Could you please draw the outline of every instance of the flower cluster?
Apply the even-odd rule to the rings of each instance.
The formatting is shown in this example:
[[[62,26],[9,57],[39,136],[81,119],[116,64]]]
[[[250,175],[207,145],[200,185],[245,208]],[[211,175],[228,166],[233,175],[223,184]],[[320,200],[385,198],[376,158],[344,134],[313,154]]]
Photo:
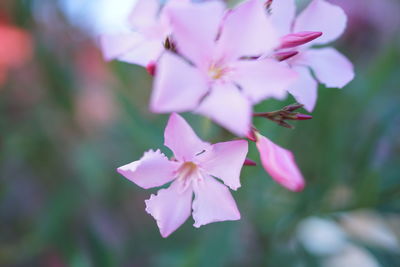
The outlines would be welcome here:
[[[352,65],[345,57],[333,48],[313,48],[314,45],[324,45],[338,38],[346,28],[346,16],[340,8],[322,0],[314,0],[295,18],[295,0],[248,0],[228,10],[223,1],[217,0],[200,1],[180,0],[170,0],[162,3],[158,0],[138,0],[128,20],[133,31],[102,36],[100,42],[106,60],[116,59],[143,66],[154,76],[153,90],[150,102],[151,111],[157,113],[172,113],[165,131],[165,145],[174,152],[174,157],[169,159],[158,150],[146,152],[142,158],[118,169],[121,174],[143,188],[158,187],[171,182],[167,189],[163,189],[146,201],[146,211],[156,219],[162,236],[166,237],[178,228],[192,212],[196,227],[212,222],[239,219],[240,214],[228,188],[235,190],[240,187],[240,172],[243,165],[254,165],[246,157],[248,146],[245,140],[231,141],[212,145],[201,141],[182,117],[175,112],[192,112],[206,116],[238,137],[245,137],[254,142],[260,153],[262,165],[275,181],[292,191],[302,191],[305,183],[291,152],[277,145],[261,134],[252,124],[253,117],[265,117],[283,126],[290,127],[286,120],[302,120],[311,118],[311,116],[293,112],[303,106],[311,112],[316,104],[318,80],[328,87],[342,87],[352,80],[354,75]],[[276,112],[253,113],[253,106],[266,99],[273,98],[280,100],[286,98],[288,93],[292,94],[301,105],[293,105]]]

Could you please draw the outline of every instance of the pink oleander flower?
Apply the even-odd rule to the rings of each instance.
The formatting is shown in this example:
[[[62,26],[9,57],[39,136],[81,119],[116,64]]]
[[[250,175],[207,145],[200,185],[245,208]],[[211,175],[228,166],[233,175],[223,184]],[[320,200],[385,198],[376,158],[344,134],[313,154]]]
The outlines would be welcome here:
[[[165,49],[164,45],[168,36],[172,33],[168,17],[165,11],[168,6],[183,4],[187,4],[190,0],[169,0],[163,7],[159,0],[138,0],[133,9],[128,19],[129,26],[133,30],[129,32],[102,35],[100,39],[100,43],[105,59],[110,60],[117,59],[128,63],[137,64],[146,67],[149,63],[157,61],[160,56]]]
[[[150,199],[146,200],[146,211],[156,219],[161,235],[167,237],[186,221],[192,212],[195,228],[209,223],[228,220],[240,220],[240,214],[228,187],[234,190],[240,187],[240,172],[247,154],[248,146],[246,140],[239,140],[214,144],[205,143],[198,137],[184,119],[174,112],[170,117],[166,127],[164,144],[174,152],[174,158],[170,160],[158,150],[150,150],[139,160],[118,168],[118,172],[136,184],[145,189],[162,186],[167,183],[172,182],[168,189],[160,189],[156,195],[151,195]],[[223,183],[214,178],[219,178]]]
[[[226,13],[224,4],[220,1],[209,1],[183,6],[175,6],[168,9],[173,32],[172,36],[179,54],[165,52],[159,60],[155,77],[154,89],[151,99],[151,110],[160,113],[192,111],[209,117],[222,126],[239,136],[244,136],[250,131],[252,116],[252,105],[271,97],[281,99],[286,96],[288,87],[294,82],[297,77],[296,73],[286,66],[270,58],[252,60],[253,57],[257,57],[270,52],[278,45],[279,41],[274,29],[267,16],[262,2],[258,0],[249,0]]]
[[[305,182],[303,177],[296,163],[292,152],[285,149],[275,144],[267,138],[258,133],[255,133],[255,139],[257,148],[260,154],[261,162],[264,168],[271,176],[276,182],[288,189],[292,191],[298,192],[303,190],[305,186]]]
[[[305,34],[317,34],[322,31],[322,36],[296,49],[300,53],[285,62],[300,75],[296,83],[289,88],[289,92],[295,97],[298,102],[304,104],[305,108],[310,112],[314,109],[316,102],[318,85],[316,79],[328,87],[342,88],[354,78],[354,71],[351,62],[334,48],[326,47],[316,49],[310,48],[313,45],[325,45],[337,39],[344,31],[346,27],[347,17],[341,8],[330,3],[324,0],[314,0],[295,18],[296,9],[295,0],[274,0],[270,6],[271,12],[270,18],[282,38],[283,45],[285,41],[285,37],[300,37]],[[311,74],[310,69],[315,74],[315,79]]]

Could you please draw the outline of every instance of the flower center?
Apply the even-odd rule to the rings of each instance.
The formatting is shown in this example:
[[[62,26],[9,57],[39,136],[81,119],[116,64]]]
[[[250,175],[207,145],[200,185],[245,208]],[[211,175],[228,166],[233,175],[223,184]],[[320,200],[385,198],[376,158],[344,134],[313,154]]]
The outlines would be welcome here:
[[[227,66],[218,62],[214,63],[212,63],[208,69],[208,75],[211,79],[212,80],[223,80],[231,70],[232,69]]]
[[[195,163],[191,162],[186,162],[180,167],[179,172],[179,178],[184,180],[188,180],[192,175],[194,173],[197,171],[198,167]]]

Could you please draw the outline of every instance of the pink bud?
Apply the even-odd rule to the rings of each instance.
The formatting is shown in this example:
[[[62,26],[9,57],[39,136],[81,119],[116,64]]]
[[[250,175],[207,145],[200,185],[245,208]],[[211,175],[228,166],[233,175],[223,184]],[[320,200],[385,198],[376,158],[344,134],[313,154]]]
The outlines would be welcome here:
[[[305,31],[303,32],[294,33],[286,35],[281,38],[281,44],[280,49],[286,48],[290,48],[302,45],[314,40],[322,35],[322,32]]]
[[[274,54],[274,57],[279,61],[283,61],[293,57],[298,54],[298,51],[288,51],[286,52],[279,52]]]
[[[246,166],[257,166],[257,163],[254,161],[250,159],[246,158],[246,159],[243,165]]]
[[[146,66],[146,68],[147,72],[152,76],[154,76],[156,71],[156,62],[152,61]]]
[[[313,118],[311,115],[301,114],[296,114],[296,120],[309,120]]]
[[[246,137],[250,140],[254,142],[257,142],[257,139],[256,134],[254,129],[252,129],[247,135]]]
[[[305,182],[303,177],[297,165],[292,152],[281,147],[275,144],[263,135],[257,134],[257,142],[256,144],[260,154],[261,162],[264,168],[271,176],[276,182],[288,189],[295,192],[298,192],[303,190],[305,186]]]

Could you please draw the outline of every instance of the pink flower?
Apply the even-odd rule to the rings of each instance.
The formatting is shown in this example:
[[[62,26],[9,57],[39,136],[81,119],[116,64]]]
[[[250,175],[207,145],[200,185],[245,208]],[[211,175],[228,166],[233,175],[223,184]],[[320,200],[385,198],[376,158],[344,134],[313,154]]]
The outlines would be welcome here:
[[[132,29],[132,31],[125,33],[106,34],[101,37],[100,42],[103,53],[106,60],[110,60],[117,59],[126,62],[143,66],[147,66],[151,62],[156,62],[164,50],[164,44],[167,38],[171,33],[171,28],[165,10],[167,6],[178,4],[187,4],[189,0],[171,0],[167,2],[166,7],[162,7],[159,0],[138,0],[128,20],[129,25]]]
[[[245,136],[251,127],[252,105],[271,97],[281,99],[286,96],[286,90],[295,80],[297,76],[292,70],[272,59],[251,60],[251,56],[260,56],[273,50],[279,44],[277,36],[265,12],[262,2],[258,0],[249,0],[225,14],[225,7],[221,1],[211,1],[183,6],[174,6],[168,10],[173,30],[173,39],[181,56],[166,51],[158,62],[153,93],[151,100],[151,111],[162,113],[192,111],[207,116],[238,136]]]
[[[337,39],[345,31],[347,19],[346,15],[340,7],[331,4],[324,0],[314,0],[295,18],[295,0],[276,0],[272,2],[270,18],[282,37],[291,33],[320,32],[324,34],[317,39],[300,48],[299,54],[287,61],[289,64],[300,76],[296,83],[290,87],[289,92],[296,98],[298,102],[302,103],[308,111],[312,111],[316,104],[318,84],[311,74],[310,69],[313,71],[317,80],[323,83],[328,87],[342,88],[354,78],[354,71],[351,62],[344,56],[336,50],[330,47],[315,49],[308,48],[312,45],[325,45]]]
[[[175,160],[170,160],[158,150],[156,151],[150,150],[139,160],[118,168],[118,172],[144,189],[161,186],[172,181],[168,189],[160,189],[156,195],[152,195],[146,202],[146,211],[156,219],[161,235],[167,237],[186,221],[192,212],[195,221],[194,226],[199,227],[208,223],[229,220],[240,220],[240,215],[235,202],[227,186],[234,190],[240,187],[240,172],[246,157],[248,146],[246,140],[241,140],[219,143],[213,145],[203,142],[198,137],[184,119],[174,112],[170,117],[165,132],[165,145],[173,151]],[[224,184],[213,178],[218,177]],[[193,192],[195,197],[192,202]]]
[[[258,133],[255,134],[256,140],[256,145],[259,151],[262,164],[264,168],[271,176],[275,181],[288,189],[292,191],[298,192],[303,190],[305,185],[304,179],[296,163],[294,158],[293,153],[275,144],[267,138]]]

